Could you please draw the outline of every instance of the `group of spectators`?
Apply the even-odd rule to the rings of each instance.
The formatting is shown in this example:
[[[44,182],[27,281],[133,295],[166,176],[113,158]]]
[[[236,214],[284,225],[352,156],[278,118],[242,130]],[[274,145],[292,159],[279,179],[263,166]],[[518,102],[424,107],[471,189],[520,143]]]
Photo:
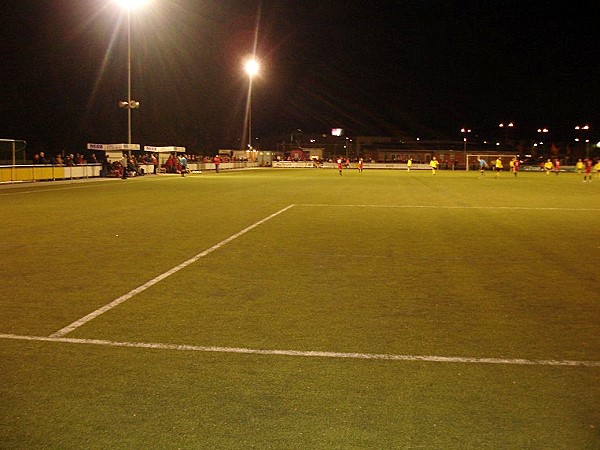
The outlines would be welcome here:
[[[136,155],[124,153],[122,158],[110,161],[103,157],[101,161],[97,158],[96,154],[92,153],[88,157],[80,153],[64,155],[60,153],[50,158],[46,156],[45,152],[41,151],[34,154],[32,158],[32,164],[39,165],[72,166],[102,163],[104,176],[125,178],[124,177],[144,175],[146,173],[143,167],[149,165],[153,167],[152,173],[156,174],[160,168],[162,172],[169,173],[184,174],[187,170],[188,163],[214,163],[218,172],[220,162],[228,162],[238,160],[234,158],[226,155],[210,157],[195,155],[176,154],[176,153],[171,154],[163,164],[160,164],[157,156],[153,153],[143,153]]]
[[[136,157],[132,156],[130,157],[125,153],[121,159],[112,163],[108,171],[108,176],[117,176],[124,178],[131,176],[145,175],[142,165],[149,165],[153,166],[153,173],[156,174],[160,166],[164,173],[185,175],[188,171],[188,164],[191,162],[211,162],[215,164],[216,171],[219,172],[219,166],[223,159],[218,155],[212,158],[200,157],[195,155],[177,154],[176,153],[170,154],[166,161],[161,165],[155,154],[143,154]]]
[[[186,169],[187,171],[187,165],[188,159],[185,154],[181,155],[171,154],[168,158],[163,167],[166,173],[172,173],[183,174]]]
[[[140,166],[145,165],[154,165],[153,173],[157,173],[158,159],[153,155],[140,155],[136,158],[134,155],[130,156],[126,153],[124,153],[121,159],[116,161],[106,163],[106,176],[114,176],[122,178],[125,178],[133,176],[140,176],[145,174],[144,169]]]
[[[44,152],[42,151],[33,155],[32,162],[35,165],[47,165],[68,166],[72,166],[90,164],[94,164],[99,162],[95,154],[91,154],[89,158],[86,158],[85,155],[79,153],[73,154],[69,154],[64,156],[61,154],[57,154],[53,157],[47,158]]]

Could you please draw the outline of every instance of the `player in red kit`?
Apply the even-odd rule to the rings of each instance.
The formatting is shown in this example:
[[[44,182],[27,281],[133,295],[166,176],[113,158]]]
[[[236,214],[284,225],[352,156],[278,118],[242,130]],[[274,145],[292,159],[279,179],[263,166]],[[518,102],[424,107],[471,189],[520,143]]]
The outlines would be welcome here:
[[[583,182],[587,182],[588,178],[590,183],[591,181],[592,183],[592,170],[593,162],[591,158],[586,158],[584,162],[584,177]]]
[[[516,157],[515,156],[511,162],[510,160],[510,164],[511,170],[515,177],[518,175],[518,172],[521,161]]]

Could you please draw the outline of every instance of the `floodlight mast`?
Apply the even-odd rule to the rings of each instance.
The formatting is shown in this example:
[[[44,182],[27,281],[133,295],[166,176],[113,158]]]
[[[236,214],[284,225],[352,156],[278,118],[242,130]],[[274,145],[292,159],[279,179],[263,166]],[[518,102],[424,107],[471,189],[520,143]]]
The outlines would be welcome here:
[[[460,130],[463,135],[464,148],[463,149],[464,156],[465,162],[465,170],[467,171],[469,170],[467,160],[468,159],[467,152],[467,134],[472,132],[472,130],[468,128],[464,127]]]
[[[252,92],[252,81],[254,77],[258,74],[260,67],[260,63],[254,58],[247,61],[244,66],[245,71],[249,78],[249,83],[247,103],[248,127],[248,150],[253,150],[252,139],[252,110],[251,106]]]
[[[131,11],[144,5],[149,0],[115,0],[119,5],[127,11],[127,98],[126,102],[119,102],[119,106],[127,110],[128,116],[128,153],[131,157],[132,131],[132,121],[131,110],[139,107],[139,102],[132,100],[131,95],[132,88],[131,65]]]

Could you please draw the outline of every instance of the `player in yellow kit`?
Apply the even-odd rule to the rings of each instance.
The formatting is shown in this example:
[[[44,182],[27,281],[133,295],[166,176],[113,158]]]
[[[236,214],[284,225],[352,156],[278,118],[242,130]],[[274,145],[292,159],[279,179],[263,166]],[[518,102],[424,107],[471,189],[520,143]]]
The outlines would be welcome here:
[[[429,165],[430,165],[432,172],[433,175],[436,175],[437,170],[439,166],[439,161],[437,161],[436,157],[432,157],[434,158],[431,160]]]
[[[498,157],[495,162],[494,165],[494,166],[496,173],[496,178],[499,178],[501,173],[503,169],[503,165],[502,161],[500,157]]]

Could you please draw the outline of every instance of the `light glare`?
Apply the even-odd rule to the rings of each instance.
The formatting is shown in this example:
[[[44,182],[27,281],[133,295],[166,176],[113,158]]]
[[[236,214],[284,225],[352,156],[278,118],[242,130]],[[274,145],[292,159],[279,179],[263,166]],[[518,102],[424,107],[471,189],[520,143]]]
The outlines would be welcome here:
[[[115,2],[125,9],[129,9],[130,10],[138,8],[142,6],[147,3],[148,3],[149,0],[115,0]]]
[[[260,67],[259,63],[256,60],[252,59],[253,60],[248,60],[245,64],[245,70],[247,74],[251,77],[255,76],[258,72]]]

